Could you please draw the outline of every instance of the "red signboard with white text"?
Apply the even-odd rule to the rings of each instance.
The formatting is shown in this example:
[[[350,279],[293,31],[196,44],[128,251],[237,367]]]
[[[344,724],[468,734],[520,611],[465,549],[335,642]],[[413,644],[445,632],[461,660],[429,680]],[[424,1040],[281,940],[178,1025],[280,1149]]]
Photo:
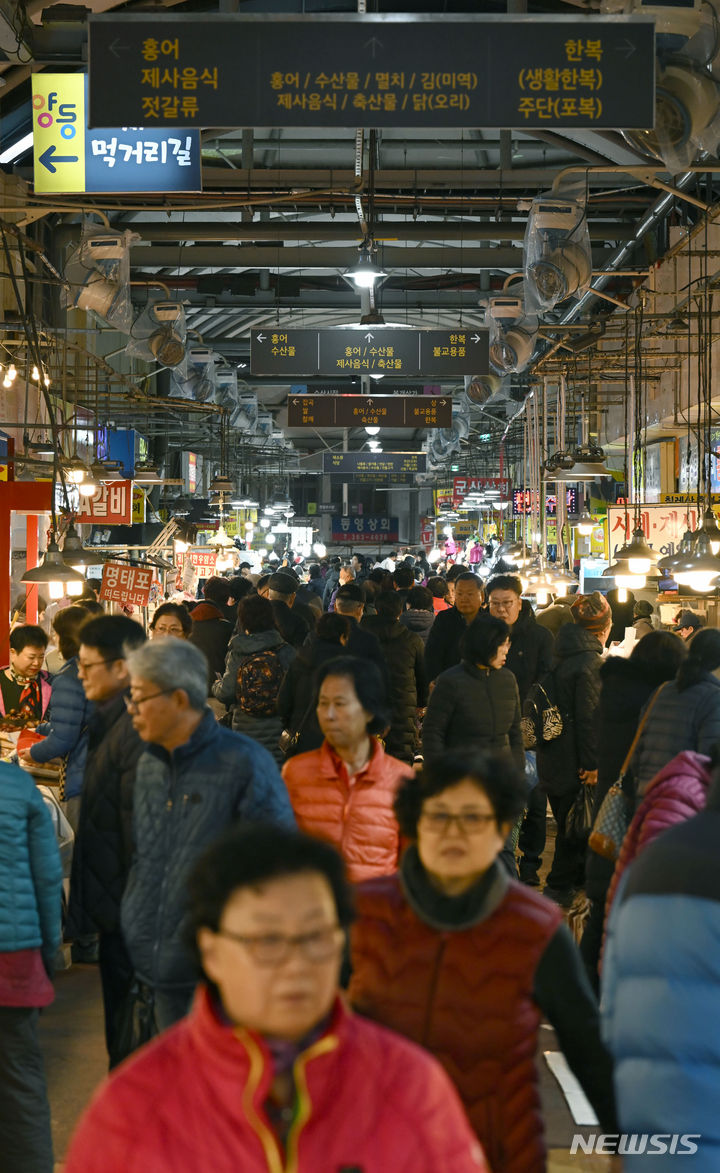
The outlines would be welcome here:
[[[206,547],[190,547],[186,553],[178,555],[176,559],[179,568],[182,568],[187,562],[198,571],[214,571],[218,555],[218,548]]]
[[[467,476],[453,477],[453,507],[460,505],[466,496],[473,492],[488,490],[497,490],[501,495],[501,499],[507,500],[510,492],[510,481],[506,478],[475,476]]]
[[[130,479],[108,482],[102,482],[92,497],[80,496],[77,520],[82,523],[102,522],[109,525],[132,525],[133,483]]]
[[[138,606],[147,606],[149,599],[153,576],[153,568],[132,566],[122,563],[107,562],[103,569],[102,582],[99,598],[102,600]]]

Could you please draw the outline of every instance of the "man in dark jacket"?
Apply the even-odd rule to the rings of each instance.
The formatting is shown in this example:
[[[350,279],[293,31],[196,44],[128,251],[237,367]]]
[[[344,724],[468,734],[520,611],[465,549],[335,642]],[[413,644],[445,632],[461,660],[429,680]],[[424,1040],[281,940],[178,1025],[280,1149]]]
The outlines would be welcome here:
[[[208,693],[217,677],[223,675],[228,644],[233,632],[234,621],[230,623],[225,613],[230,589],[228,580],[213,576],[206,581],[203,591],[205,601],[197,604],[191,612],[192,628],[189,640],[204,653],[207,661]]]
[[[387,682],[385,658],[376,635],[359,626],[364,614],[365,598],[362,587],[353,582],[342,585],[338,590],[335,602],[335,609],[337,613],[346,617],[351,621],[351,632],[345,650],[347,655],[363,657],[374,661],[380,668]]]
[[[391,756],[412,764],[418,748],[417,726],[418,710],[424,709],[427,699],[427,689],[425,677],[423,640],[400,622],[404,604],[399,591],[381,593],[376,599],[377,615],[363,618],[362,628],[373,633],[378,639],[385,658],[389,683],[389,698],[391,710],[391,727],[385,738],[385,749]]]
[[[153,1005],[156,1028],[161,1031],[188,1012],[197,974],[183,939],[187,880],[197,858],[220,832],[239,819],[295,826],[286,788],[268,751],[246,736],[220,726],[207,706],[204,663],[198,650],[187,642],[171,638],[150,642],[130,655],[130,707],[134,728],[146,745],[137,766],[133,823],[135,853],[122,903],[122,928],[135,971]]]
[[[314,628],[317,617],[316,613],[307,605],[297,601],[298,580],[294,572],[286,569],[273,572],[268,584],[269,590],[268,596],[273,606],[276,627],[284,640],[292,647],[299,648]]]
[[[461,659],[460,642],[467,628],[477,616],[483,604],[483,586],[480,578],[471,572],[465,571],[458,574],[455,580],[455,600],[453,606],[437,615],[426,644],[425,656],[426,674],[428,682],[434,681],[441,672],[459,663]]]
[[[511,644],[505,666],[513,672],[517,681],[521,708],[532,685],[548,673],[552,665],[553,638],[551,633],[537,623],[530,603],[522,598],[522,584],[519,576],[507,574],[493,577],[487,585],[488,608],[491,615],[505,621],[511,628]],[[526,812],[519,838],[520,857],[519,874],[522,881],[534,886],[540,884],[538,872],[546,840],[546,795],[536,786],[529,792]]]
[[[325,585],[323,595],[323,609],[328,611],[333,596],[339,585],[340,571],[342,563],[340,558],[336,556],[330,559],[329,568],[325,580]]]
[[[562,715],[563,729],[561,736],[540,746],[537,751],[537,764],[540,783],[547,794],[557,825],[555,853],[544,893],[562,904],[570,904],[575,888],[584,882],[584,845],[565,836],[565,821],[582,782],[597,784],[598,752],[596,726],[600,692],[600,673],[603,649],[612,625],[612,613],[603,595],[595,592],[588,596],[577,595],[572,608],[574,624],[562,628],[555,642],[553,676],[556,699]]]
[[[106,1044],[111,1069],[126,1056],[120,1036],[121,1017],[134,975],[120,927],[120,905],[132,857],[132,809],[136,767],[143,747],[124,703],[128,695],[130,680],[125,651],[141,646],[146,638],[142,627],[132,619],[120,615],[95,617],[83,625],[78,660],[78,675],[87,699],[95,704],[88,731],[88,749],[73,857],[66,936],[81,938],[89,934],[99,934],[99,966],[104,1007]]]

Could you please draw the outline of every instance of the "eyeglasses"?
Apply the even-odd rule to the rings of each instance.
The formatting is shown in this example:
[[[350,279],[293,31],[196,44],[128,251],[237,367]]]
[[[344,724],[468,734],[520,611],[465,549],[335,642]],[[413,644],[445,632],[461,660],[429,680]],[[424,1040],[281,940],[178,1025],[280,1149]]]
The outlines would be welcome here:
[[[163,627],[157,625],[152,630],[154,635],[177,635],[181,636],[184,634],[184,630],[181,626]]]
[[[422,818],[431,832],[438,835],[446,832],[452,824],[456,823],[460,831],[468,835],[478,833],[491,823],[496,821],[496,815],[472,811],[456,814],[438,811],[422,813]]]
[[[344,938],[344,932],[338,924],[295,936],[287,936],[279,934],[243,935],[219,929],[216,935],[243,945],[254,962],[261,966],[272,967],[282,965],[294,949],[299,949],[304,958],[313,963],[321,963],[329,960],[337,954]]]
[[[126,708],[129,712],[134,712],[139,710],[139,706],[149,701],[158,697],[170,694],[176,690],[172,688],[159,691],[154,694],[139,698],[135,698],[127,696],[123,697]]]
[[[102,659],[98,661],[88,662],[83,662],[79,658],[77,662],[78,668],[78,672],[86,672],[90,669],[96,666],[108,664],[114,662],[115,658],[109,659]]]

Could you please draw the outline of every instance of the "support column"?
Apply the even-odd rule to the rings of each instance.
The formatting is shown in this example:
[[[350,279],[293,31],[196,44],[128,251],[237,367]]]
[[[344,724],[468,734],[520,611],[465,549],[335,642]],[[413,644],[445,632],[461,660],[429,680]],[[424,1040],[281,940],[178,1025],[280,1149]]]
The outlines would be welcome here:
[[[34,569],[38,564],[39,560],[38,537],[38,515],[31,514],[26,517],[26,569]],[[27,583],[26,588],[26,623],[31,624],[38,624],[38,598],[39,590],[38,585]]]

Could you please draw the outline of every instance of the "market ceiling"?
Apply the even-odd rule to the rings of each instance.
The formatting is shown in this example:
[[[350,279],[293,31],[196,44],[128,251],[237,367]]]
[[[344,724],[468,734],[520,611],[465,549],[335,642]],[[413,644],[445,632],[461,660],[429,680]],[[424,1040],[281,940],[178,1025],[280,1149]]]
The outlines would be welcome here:
[[[674,183],[661,164],[613,130],[548,131],[395,129],[357,131],[250,127],[202,130],[202,195],[66,197],[29,201],[58,211],[52,218],[53,259],[61,270],[64,250],[79,234],[79,210],[103,209],[115,229],[129,228],[141,237],[130,253],[139,306],[150,282],[159,281],[184,303],[189,327],[233,365],[297,446],[318,450],[328,441],[300,429],[288,432],[284,405],[292,381],[254,377],[249,368],[250,330],[329,327],[357,323],[369,307],[343,276],[367,233],[370,214],[378,261],[389,275],[376,294],[374,309],[389,323],[440,329],[477,328],[484,323],[479,301],[522,270],[522,245],[529,204],[535,196],[550,191],[562,171],[585,184],[596,297],[586,298],[577,316],[572,302],[557,308],[542,324],[539,358],[546,354],[544,371],[595,346],[591,329],[623,331],[615,310],[668,248],[667,220],[692,226],[700,213],[699,204],[712,203],[712,180],[689,174],[682,182],[689,201],[664,197],[661,184]],[[80,70],[86,42],[85,13],[148,13],[147,5],[95,0],[87,8],[29,0],[24,11],[0,0],[0,73],[5,86],[0,92],[4,138],[30,128],[30,73],[35,69]],[[335,0],[307,3],[219,0],[222,13],[356,13],[357,5]],[[515,377],[517,392],[493,412],[474,412],[471,432],[503,432],[534,372]],[[505,5],[456,0],[449,4],[413,3],[411,14],[505,13]],[[589,12],[581,0],[540,3],[511,0],[510,10],[537,15]],[[215,13],[213,4],[166,2],[154,11]],[[417,447],[424,432],[388,434],[395,446]],[[433,378],[447,394],[461,395],[462,379]],[[185,443],[199,422],[192,417],[179,428]],[[30,178],[30,155],[16,161],[15,170]],[[351,435],[351,447],[365,442],[361,429]]]

